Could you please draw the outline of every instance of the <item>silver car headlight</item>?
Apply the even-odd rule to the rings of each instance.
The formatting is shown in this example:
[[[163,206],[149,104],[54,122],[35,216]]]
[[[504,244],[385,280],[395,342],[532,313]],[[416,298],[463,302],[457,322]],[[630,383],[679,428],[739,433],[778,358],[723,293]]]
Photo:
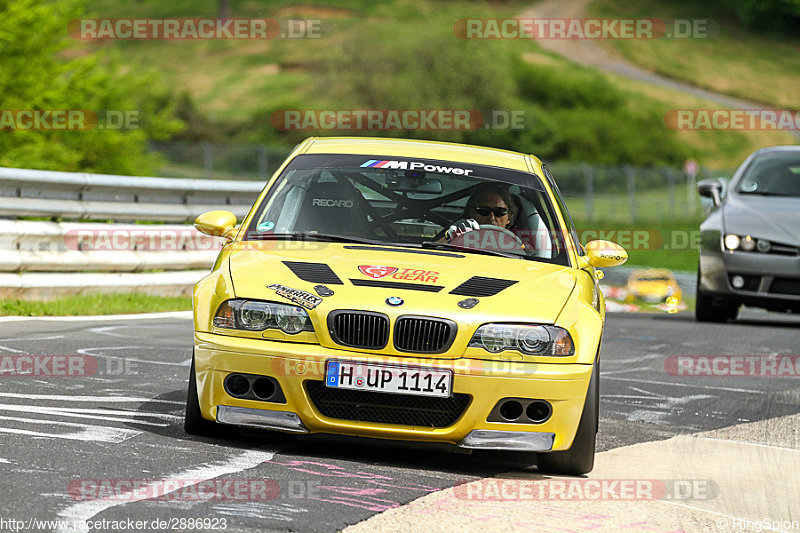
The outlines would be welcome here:
[[[730,251],[739,250],[749,252],[758,251],[756,252],[766,253],[770,252],[772,248],[772,243],[765,239],[754,239],[751,235],[741,236],[734,234],[727,234],[724,239],[724,248]]]
[[[287,304],[239,299],[234,299],[223,302],[218,309],[213,320],[214,327],[252,331],[262,331],[268,329],[278,329],[289,334],[296,334],[302,331],[314,331],[308,313],[301,307]]]
[[[492,323],[480,326],[473,336],[468,346],[481,348],[491,353],[497,353],[506,350],[518,351],[526,355],[549,356],[571,356],[575,354],[574,344],[568,331],[561,327],[549,325],[524,325]]]
[[[741,241],[740,236],[733,234],[727,234],[724,239],[724,244],[727,250],[735,250],[739,248]]]

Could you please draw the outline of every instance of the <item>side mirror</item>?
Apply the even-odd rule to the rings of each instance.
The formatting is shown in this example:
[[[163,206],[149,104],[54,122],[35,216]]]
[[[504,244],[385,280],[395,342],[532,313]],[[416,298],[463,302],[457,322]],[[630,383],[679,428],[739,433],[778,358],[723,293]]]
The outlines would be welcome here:
[[[204,213],[197,217],[194,223],[194,227],[200,232],[210,236],[221,237],[232,240],[234,236],[234,232],[236,224],[236,218],[234,214],[225,210],[217,210]]]
[[[596,268],[600,268],[618,266],[626,262],[628,258],[628,255],[624,248],[613,242],[600,240],[595,240],[585,244],[586,258],[590,265]]]
[[[706,179],[697,183],[697,190],[700,195],[706,197],[711,198],[715,206],[719,206],[721,202],[721,197],[723,190],[723,184],[717,179]]]

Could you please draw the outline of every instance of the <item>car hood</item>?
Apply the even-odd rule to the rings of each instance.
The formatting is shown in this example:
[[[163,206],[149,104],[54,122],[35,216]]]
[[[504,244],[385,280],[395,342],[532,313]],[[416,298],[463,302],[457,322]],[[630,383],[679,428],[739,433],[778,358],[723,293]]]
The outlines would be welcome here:
[[[763,238],[776,242],[800,247],[800,234],[797,230],[800,226],[800,198],[771,197],[754,195],[746,196],[733,194],[727,198],[723,212],[725,232],[741,235],[751,235],[756,238]]]
[[[275,284],[307,292],[316,297],[315,287],[323,285],[335,293],[322,299],[308,313],[320,322],[331,311],[337,309],[372,310],[387,314],[391,319],[402,314],[416,314],[448,318],[459,323],[462,327],[489,321],[516,321],[554,323],[575,286],[576,278],[572,268],[539,262],[472,254],[409,249],[308,242],[274,242],[236,243],[230,257],[230,270],[236,297],[276,301],[289,301],[268,286]],[[476,298],[479,302],[469,310],[458,305],[467,298]],[[386,300],[392,297],[402,298],[403,304],[391,307]],[[483,277],[456,291],[463,294],[450,293],[473,277]]]

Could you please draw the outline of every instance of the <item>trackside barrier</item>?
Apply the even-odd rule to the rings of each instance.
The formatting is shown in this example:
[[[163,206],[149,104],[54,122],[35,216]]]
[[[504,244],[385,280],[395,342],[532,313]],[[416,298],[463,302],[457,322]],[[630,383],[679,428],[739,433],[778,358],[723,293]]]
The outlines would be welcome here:
[[[165,294],[189,294],[193,285],[209,270],[224,240],[202,235],[189,224],[201,213],[216,209],[231,210],[241,221],[265,184],[260,181],[185,179],[87,174],[0,167],[0,297],[46,297],[70,293],[132,291]],[[17,220],[21,217],[105,222],[58,222],[42,220]],[[132,222],[154,222],[159,224],[132,224]]]
[[[243,218],[264,186],[262,181],[184,179],[170,178],[123,176],[34,170],[0,167],[0,217],[56,217],[79,220],[152,221],[189,223],[201,213],[214,209],[226,209]]]

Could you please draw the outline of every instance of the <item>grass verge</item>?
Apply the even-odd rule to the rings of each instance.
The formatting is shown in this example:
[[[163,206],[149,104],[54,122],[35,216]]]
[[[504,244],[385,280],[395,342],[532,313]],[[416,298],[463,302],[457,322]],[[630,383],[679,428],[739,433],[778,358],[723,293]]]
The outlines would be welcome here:
[[[616,221],[589,221],[577,219],[575,222],[582,245],[591,240],[598,239],[616,242],[625,248],[629,257],[626,266],[636,266],[688,271],[695,271],[697,267],[699,248],[699,228],[700,220],[675,221],[666,223],[623,223]]]
[[[624,39],[600,41],[634,63],[666,76],[721,93],[785,108],[794,108],[800,96],[800,80],[797,75],[800,65],[800,56],[797,52],[798,40],[779,35],[753,33],[747,30],[727,11],[699,2],[684,0],[595,0],[589,8],[589,16],[630,19],[640,17],[645,18],[710,20],[707,38]]]
[[[125,294],[104,294],[67,296],[45,301],[38,301],[14,299],[0,299],[0,316],[62,316],[127,314],[192,310],[191,297],[170,297],[132,293]]]

